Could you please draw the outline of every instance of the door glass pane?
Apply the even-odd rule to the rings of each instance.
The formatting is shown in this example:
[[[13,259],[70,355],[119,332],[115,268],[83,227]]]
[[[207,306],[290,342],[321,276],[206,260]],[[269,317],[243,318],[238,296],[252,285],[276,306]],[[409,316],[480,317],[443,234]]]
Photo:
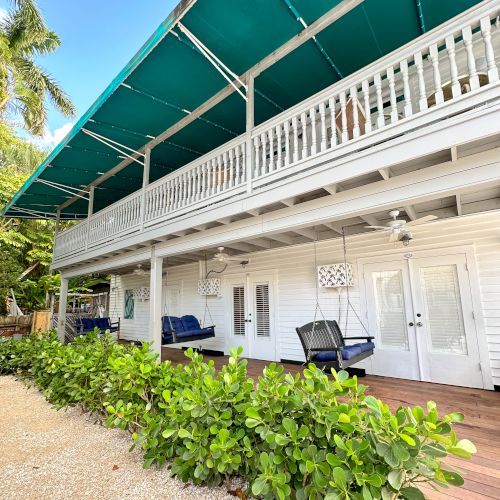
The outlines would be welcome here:
[[[259,337],[270,337],[270,316],[269,293],[269,283],[263,283],[255,286],[256,321],[256,335]]]
[[[233,286],[233,335],[245,335],[245,289],[243,285]]]
[[[462,354],[467,354],[467,349],[460,294],[456,264],[420,268],[420,273],[422,292],[426,309],[426,320],[431,342],[432,351]]]
[[[386,271],[372,272],[374,286],[377,323],[380,339],[381,347],[400,349],[405,350],[409,349],[407,329],[407,324],[403,292],[402,275],[401,270],[388,270]]]

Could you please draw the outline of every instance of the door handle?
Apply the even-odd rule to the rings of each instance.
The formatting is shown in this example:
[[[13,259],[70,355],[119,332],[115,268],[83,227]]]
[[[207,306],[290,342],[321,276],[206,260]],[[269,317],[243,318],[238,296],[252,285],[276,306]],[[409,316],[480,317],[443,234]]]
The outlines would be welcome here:
[[[417,328],[418,327],[422,327],[423,325],[423,323],[419,321],[419,322],[416,323]]]

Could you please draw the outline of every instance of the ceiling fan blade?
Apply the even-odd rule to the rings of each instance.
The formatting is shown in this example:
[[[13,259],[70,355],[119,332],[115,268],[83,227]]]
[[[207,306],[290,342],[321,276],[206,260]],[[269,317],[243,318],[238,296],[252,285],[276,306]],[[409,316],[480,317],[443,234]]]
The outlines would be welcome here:
[[[385,226],[377,226],[367,225],[369,226],[364,226],[364,228],[379,229],[386,229],[384,230],[391,229]]]
[[[413,221],[408,222],[404,225],[407,227],[409,227],[417,225],[434,220],[438,218],[437,216],[433,215],[428,215],[417,219]]]

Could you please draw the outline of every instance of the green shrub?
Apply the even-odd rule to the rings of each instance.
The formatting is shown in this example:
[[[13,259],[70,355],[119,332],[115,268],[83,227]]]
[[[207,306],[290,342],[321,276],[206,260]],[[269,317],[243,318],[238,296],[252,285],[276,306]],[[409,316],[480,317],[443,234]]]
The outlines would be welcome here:
[[[439,418],[435,404],[429,401],[426,411],[420,407],[400,408],[393,414],[380,400],[365,394],[366,388],[342,370],[329,378],[312,364],[295,377],[284,373],[283,367],[272,363],[265,368],[257,383],[247,377],[246,360],[240,359],[241,351],[233,351],[228,363],[217,373],[212,362],[204,363],[202,356],[190,349],[185,354],[191,359],[188,364],[175,366],[168,362],[158,364],[147,343],[140,347],[119,345],[108,336],[100,338],[96,333],[77,338],[72,344],[62,346],[53,332],[39,337],[27,337],[18,341],[0,341],[0,374],[11,373],[32,379],[55,408],[77,405],[105,420],[106,425],[130,431],[135,444],[144,450],[145,466],[169,464],[173,475],[196,484],[218,485],[239,475],[248,481],[252,496],[264,498],[329,499],[417,499],[424,498],[417,485],[426,483],[442,486],[464,484],[458,472],[444,469],[442,461],[449,453],[468,459],[476,450],[470,441],[457,439],[451,425],[464,419],[459,412]]]

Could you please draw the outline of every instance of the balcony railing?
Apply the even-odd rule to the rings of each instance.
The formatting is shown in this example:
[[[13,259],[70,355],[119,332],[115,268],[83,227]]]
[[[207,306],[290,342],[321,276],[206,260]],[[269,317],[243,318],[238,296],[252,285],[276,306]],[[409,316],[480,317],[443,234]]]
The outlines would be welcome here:
[[[250,136],[242,135],[197,159],[173,173],[126,197],[57,236],[54,261],[132,234],[181,215],[247,192],[313,166],[325,154],[341,155],[364,148],[430,123],[464,111],[477,104],[478,99],[467,99],[499,84],[500,27],[497,22],[500,11],[497,1],[492,1],[447,23],[253,129]]]

